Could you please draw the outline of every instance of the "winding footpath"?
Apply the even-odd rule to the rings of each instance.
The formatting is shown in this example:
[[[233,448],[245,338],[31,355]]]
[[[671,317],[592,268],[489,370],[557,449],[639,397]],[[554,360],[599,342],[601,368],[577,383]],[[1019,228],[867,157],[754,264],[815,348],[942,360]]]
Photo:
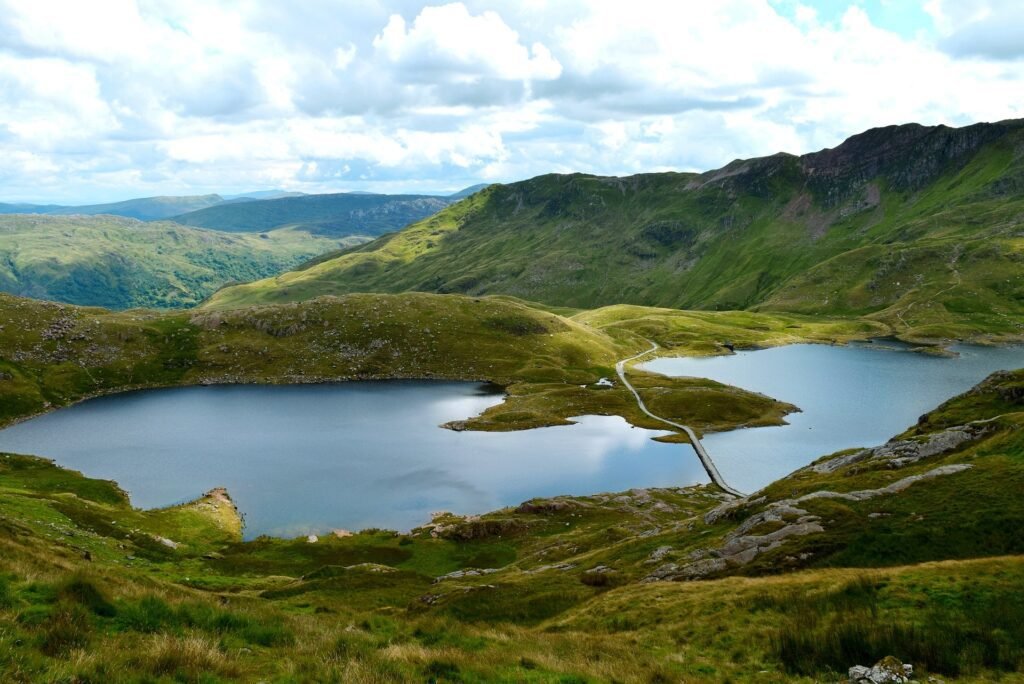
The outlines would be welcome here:
[[[651,342],[652,348],[633,356],[616,362],[616,371],[622,383],[633,394],[641,411],[651,418],[673,427],[686,433],[696,453],[712,482],[725,492],[738,497],[745,495],[727,484],[692,428],[666,419],[653,413],[647,408],[635,387],[628,381],[625,371],[625,364],[656,351],[659,347],[657,343]]]

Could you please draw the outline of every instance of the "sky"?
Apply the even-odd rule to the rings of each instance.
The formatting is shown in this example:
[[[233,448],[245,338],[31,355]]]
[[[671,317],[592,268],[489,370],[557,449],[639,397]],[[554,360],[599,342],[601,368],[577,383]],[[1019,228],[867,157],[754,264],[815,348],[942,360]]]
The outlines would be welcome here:
[[[1024,117],[1024,4],[1018,0],[817,0],[532,0],[429,3],[400,0],[232,0],[0,0],[0,201],[95,203],[143,196],[243,192],[270,188],[307,192],[444,192],[483,182],[508,182],[551,172],[619,175],[666,170],[699,171],[717,168],[736,158],[819,150],[871,127],[909,122],[955,125]]]

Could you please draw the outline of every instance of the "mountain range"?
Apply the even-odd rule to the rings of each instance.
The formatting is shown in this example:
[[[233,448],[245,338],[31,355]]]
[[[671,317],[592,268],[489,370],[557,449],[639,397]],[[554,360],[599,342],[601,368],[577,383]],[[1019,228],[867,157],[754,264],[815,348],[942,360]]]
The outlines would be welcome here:
[[[318,195],[279,190],[264,190],[231,195],[165,196],[137,198],[111,203],[88,205],[43,205],[27,203],[0,203],[0,214],[87,215],[114,215],[146,221],[172,219],[186,225],[233,231],[259,232],[283,225],[307,221],[326,221],[335,217],[334,230],[357,235],[359,225],[387,226],[396,230],[404,225],[401,221],[411,216],[421,218],[423,210],[436,210],[455,200],[461,199],[488,186],[480,183],[450,195],[388,195],[358,191]],[[384,218],[377,221],[351,222],[352,230],[346,228],[342,216],[349,213],[354,220],[368,213],[375,213],[380,216],[391,215],[395,220]],[[252,202],[271,202],[257,207],[247,207],[232,211],[227,206]],[[222,207],[222,211],[205,214],[195,213],[214,207]],[[300,198],[305,200],[277,205],[273,200],[295,200]],[[278,223],[272,223],[273,217],[282,218]],[[250,219],[254,221],[251,226],[244,223]]]
[[[657,173],[618,178],[579,174],[542,176],[521,182],[491,186],[411,226],[273,278],[220,291],[210,305],[219,307],[302,300],[327,293],[417,291],[472,294],[506,294],[551,305],[586,308],[618,302],[679,308],[780,310],[812,314],[874,316],[912,336],[957,337],[976,324],[995,334],[1020,334],[1024,303],[1021,239],[1024,213],[1024,121],[1009,121],[956,128],[912,124],[874,129],[852,137],[835,148],[798,156],[784,153],[734,162],[707,173]]]

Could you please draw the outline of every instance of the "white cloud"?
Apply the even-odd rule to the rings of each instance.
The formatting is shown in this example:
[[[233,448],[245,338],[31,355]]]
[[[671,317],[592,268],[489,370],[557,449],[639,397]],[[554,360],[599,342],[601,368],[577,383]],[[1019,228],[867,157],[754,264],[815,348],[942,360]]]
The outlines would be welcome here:
[[[742,157],[819,149],[872,126],[906,122],[958,124],[1023,116],[1014,94],[1024,88],[1024,18],[1017,2],[1006,0],[930,0],[925,7],[935,24],[901,36],[880,28],[864,5],[852,4],[839,20],[821,21],[814,9],[797,1],[727,0],[711,3],[602,0],[478,0],[432,5],[412,0],[369,0],[357,4],[315,0],[287,7],[264,0],[113,0],[101,3],[49,0],[0,0],[0,170],[5,200],[98,201],[145,194],[246,190],[274,185],[310,191],[452,189],[481,180],[513,180],[555,170],[618,174],[661,169],[702,170]]]
[[[356,57],[357,49],[355,45],[349,43],[348,45],[335,49],[334,54],[334,66],[336,69],[343,70],[347,68],[353,61]]]
[[[529,49],[523,45],[517,32],[509,27],[495,11],[488,11],[473,16],[463,3],[452,3],[437,7],[424,7],[409,27],[400,14],[393,14],[381,33],[374,38],[372,45],[394,64],[404,66],[405,72],[421,78],[451,78],[457,81],[477,82],[489,76],[504,80],[550,80],[560,76],[561,66],[542,43],[535,41]]]

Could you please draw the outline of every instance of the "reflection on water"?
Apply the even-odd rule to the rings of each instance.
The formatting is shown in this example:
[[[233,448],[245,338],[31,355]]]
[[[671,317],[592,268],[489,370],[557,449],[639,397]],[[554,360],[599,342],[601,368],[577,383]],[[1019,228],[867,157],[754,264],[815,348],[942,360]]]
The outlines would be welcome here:
[[[216,486],[226,486],[245,515],[247,537],[263,534],[294,535],[343,528],[384,527],[403,530],[428,521],[431,512],[482,513],[539,496],[594,493],[649,486],[683,486],[707,481],[689,446],[661,444],[649,439],[661,433],[633,428],[617,417],[583,417],[577,425],[508,433],[454,432],[436,427],[447,421],[470,417],[503,399],[485,386],[469,383],[415,382],[367,382],[330,385],[197,387],[137,392],[91,400],[0,431],[0,450],[46,456],[90,476],[113,479],[130,492],[134,505],[150,508],[188,500]]]
[[[838,347],[819,345],[796,345],[708,358],[670,357],[656,359],[643,365],[644,369],[668,375],[704,377],[759,392],[796,405],[804,412],[787,416],[788,426],[747,429],[708,435],[703,441],[726,481],[741,491],[752,492],[819,457],[845,448],[878,445],[915,423],[919,416],[951,397],[965,391],[996,370],[1024,367],[1024,348],[954,347],[958,358],[944,358],[898,350],[900,346],[889,343],[881,350],[869,345]]]

